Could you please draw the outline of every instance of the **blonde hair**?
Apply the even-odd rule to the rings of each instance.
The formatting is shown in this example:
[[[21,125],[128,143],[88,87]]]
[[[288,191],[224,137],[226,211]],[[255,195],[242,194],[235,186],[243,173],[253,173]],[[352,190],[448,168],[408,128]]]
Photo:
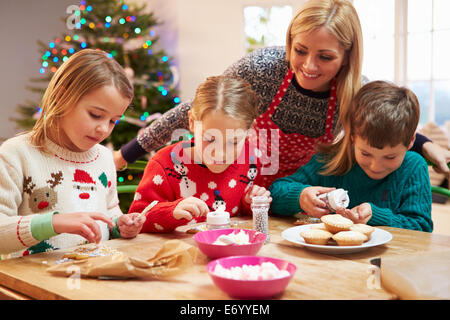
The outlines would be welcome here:
[[[202,120],[203,116],[210,112],[217,110],[221,110],[227,115],[234,119],[244,121],[249,129],[258,115],[258,100],[249,83],[242,79],[223,76],[211,76],[198,86],[191,110],[194,119],[198,120]]]
[[[104,51],[91,49],[84,49],[74,54],[60,66],[53,76],[43,96],[41,103],[42,112],[31,132],[31,143],[37,147],[45,151],[45,141],[50,131],[56,133],[56,139],[60,140],[60,119],[69,113],[76,105],[82,97],[92,91],[100,88],[104,86],[113,85],[125,98],[133,99],[134,90],[123,69],[118,62],[113,59],[108,57]]]
[[[319,151],[324,155],[324,159],[320,160],[327,162],[322,173],[325,175],[341,175],[347,173],[352,167],[354,163],[354,153],[352,140],[356,135],[367,141],[372,147],[381,149],[387,146],[393,147],[401,144],[408,148],[414,136],[420,117],[420,107],[419,102],[415,94],[407,88],[398,86],[392,83],[384,81],[375,81],[364,85],[356,95],[349,110],[352,115],[349,123],[345,129],[346,134],[341,137],[338,141],[328,146],[320,146]]]
[[[349,118],[348,108],[354,96],[361,86],[362,60],[363,53],[362,32],[360,22],[356,10],[350,2],[345,0],[308,0],[301,8],[291,22],[287,30],[286,43],[286,58],[289,63],[293,37],[297,35],[305,32],[309,33],[321,27],[326,27],[336,38],[346,53],[346,58],[347,63],[343,64],[336,76],[337,88],[337,99],[339,102],[339,121],[344,124]]]

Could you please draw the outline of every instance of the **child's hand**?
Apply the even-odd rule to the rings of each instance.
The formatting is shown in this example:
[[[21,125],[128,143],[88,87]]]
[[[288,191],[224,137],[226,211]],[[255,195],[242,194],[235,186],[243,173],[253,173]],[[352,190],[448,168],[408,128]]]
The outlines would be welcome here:
[[[300,195],[299,200],[300,207],[309,215],[316,218],[320,218],[322,216],[330,213],[330,211],[327,207],[326,203],[317,197],[321,194],[327,193],[336,189],[334,188],[329,188],[317,186],[313,186],[304,188]]]
[[[86,239],[91,242],[99,243],[102,237],[100,226],[96,223],[96,219],[102,221],[108,224],[112,228],[115,226],[112,220],[104,214],[99,212],[75,212],[77,213],[59,214],[54,214],[52,218],[53,229],[57,233],[65,233],[78,234]]]
[[[272,200],[272,198],[270,196],[270,190],[269,192],[266,188],[255,185],[253,185],[247,192],[244,198],[244,201],[249,204],[251,204],[252,200],[253,197],[260,196],[266,196],[269,200],[269,204]]]
[[[191,196],[179,202],[175,208],[173,212],[173,217],[178,220],[183,218],[188,220],[192,220],[193,216],[198,217],[202,216],[206,216],[209,211],[207,204],[202,200],[198,198]]]
[[[140,231],[145,221],[145,216],[141,216],[140,213],[128,213],[130,214],[125,214],[119,217],[117,221],[117,226],[119,230],[120,234],[122,238],[132,238],[136,236]]]
[[[336,210],[336,213],[340,214],[345,217],[351,220],[355,223],[360,223],[365,224],[369,221],[372,216],[371,204],[367,203],[363,203],[351,209],[339,208],[341,209]]]

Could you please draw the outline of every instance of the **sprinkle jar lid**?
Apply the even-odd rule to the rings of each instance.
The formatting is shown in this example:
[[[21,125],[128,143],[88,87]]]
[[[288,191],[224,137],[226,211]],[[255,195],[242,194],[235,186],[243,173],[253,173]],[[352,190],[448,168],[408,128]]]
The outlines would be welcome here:
[[[268,197],[264,196],[256,196],[252,198],[252,204],[267,204],[269,201]]]

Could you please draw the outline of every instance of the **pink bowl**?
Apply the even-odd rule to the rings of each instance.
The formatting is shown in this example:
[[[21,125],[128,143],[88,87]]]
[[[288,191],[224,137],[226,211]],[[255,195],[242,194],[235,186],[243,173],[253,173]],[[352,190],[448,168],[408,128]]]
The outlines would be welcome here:
[[[194,235],[194,239],[199,249],[207,256],[213,259],[230,256],[241,255],[255,255],[260,250],[266,239],[266,234],[253,230],[243,229],[215,229],[217,230],[209,230],[200,232]],[[238,233],[243,230],[249,235],[249,240],[250,244],[244,244],[240,245],[236,244],[226,245],[219,245],[213,244],[219,236],[234,233]]]
[[[272,297],[284,291],[290,280],[291,280],[297,269],[295,265],[287,261],[281,259],[259,256],[235,256],[214,260],[207,264],[207,270],[213,281],[218,287],[232,297],[244,299],[260,299]],[[278,269],[288,271],[290,275],[279,279],[261,280],[236,280],[219,276],[213,273],[217,264],[219,264],[226,269],[233,267],[246,265],[259,265],[264,262],[271,262],[276,265]]]

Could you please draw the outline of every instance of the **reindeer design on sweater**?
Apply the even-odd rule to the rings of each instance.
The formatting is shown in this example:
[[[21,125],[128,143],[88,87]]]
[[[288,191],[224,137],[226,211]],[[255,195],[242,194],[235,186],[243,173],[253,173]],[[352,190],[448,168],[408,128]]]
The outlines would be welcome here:
[[[33,213],[37,213],[41,212],[45,210],[50,210],[54,208],[58,200],[56,191],[54,190],[56,186],[60,184],[63,179],[63,175],[61,171],[55,173],[51,173],[51,178],[45,182],[49,185],[36,189],[35,190],[36,184],[32,182],[32,177],[24,176],[23,186],[24,192],[30,195],[28,204]]]
[[[174,177],[180,181],[180,193],[181,197],[186,198],[193,196],[196,192],[196,183],[187,177],[188,169],[176,156],[174,152],[171,152],[171,158],[174,165],[174,169],[170,168],[165,168],[166,171],[169,171],[168,176]]]

